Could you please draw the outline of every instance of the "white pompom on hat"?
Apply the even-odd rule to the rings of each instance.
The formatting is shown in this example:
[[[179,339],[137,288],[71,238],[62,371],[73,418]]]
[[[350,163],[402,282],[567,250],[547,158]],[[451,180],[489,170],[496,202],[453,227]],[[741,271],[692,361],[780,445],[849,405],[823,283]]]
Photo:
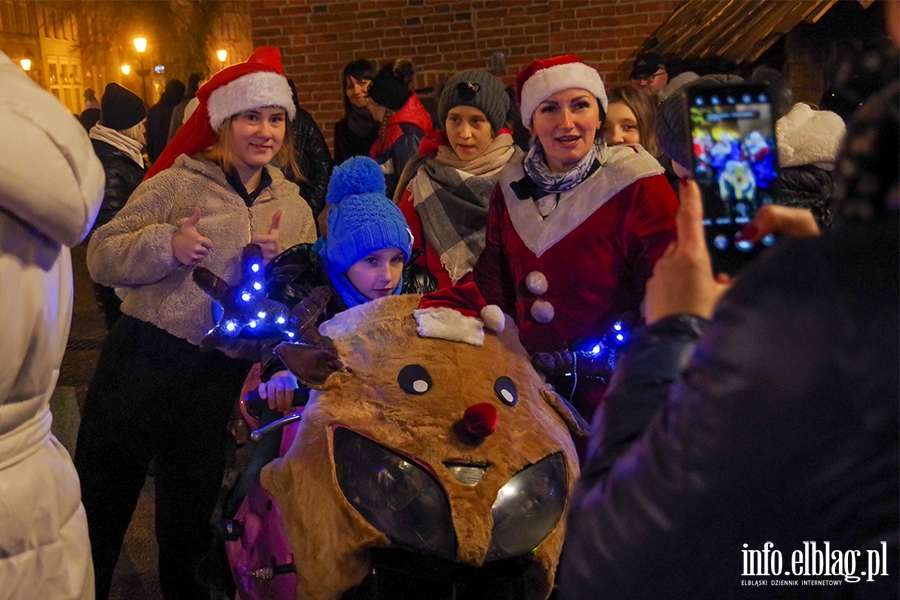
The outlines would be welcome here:
[[[521,110],[522,123],[527,127],[531,126],[533,113],[542,102],[555,93],[569,88],[579,88],[587,90],[595,95],[604,112],[607,110],[608,101],[603,82],[597,70],[584,63],[576,55],[568,54],[546,59],[535,60],[523,69],[516,77],[517,92]]]
[[[417,329],[420,336],[443,339],[481,346],[484,340],[484,327],[498,334],[505,329],[505,316],[497,305],[487,305],[473,281],[462,285],[456,285],[423,295],[418,309],[413,312],[417,323]]]

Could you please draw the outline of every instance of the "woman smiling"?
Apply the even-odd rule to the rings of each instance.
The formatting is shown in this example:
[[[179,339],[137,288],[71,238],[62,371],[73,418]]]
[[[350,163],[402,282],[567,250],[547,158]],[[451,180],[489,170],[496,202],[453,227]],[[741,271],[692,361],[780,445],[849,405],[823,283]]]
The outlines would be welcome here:
[[[484,246],[484,232],[490,195],[497,182],[500,170],[523,153],[514,146],[510,131],[504,128],[510,100],[497,78],[485,72],[473,70],[457,74],[447,81],[440,96],[438,112],[445,131],[436,131],[423,142],[418,155],[411,160],[404,171],[395,196],[415,238],[414,247],[424,250],[415,263],[427,268],[437,279],[439,288],[447,287],[469,276]]]
[[[484,298],[514,316],[524,347],[531,353],[591,348],[618,318],[638,311],[653,265],[674,238],[677,201],[656,160],[639,146],[606,147],[599,134],[608,101],[599,73],[571,54],[533,62],[517,75],[517,87],[522,107],[522,118],[532,135],[532,147],[524,160],[514,161],[503,171],[491,200],[486,231],[486,244],[473,273]],[[576,389],[575,405],[588,417],[603,389],[583,383]]]

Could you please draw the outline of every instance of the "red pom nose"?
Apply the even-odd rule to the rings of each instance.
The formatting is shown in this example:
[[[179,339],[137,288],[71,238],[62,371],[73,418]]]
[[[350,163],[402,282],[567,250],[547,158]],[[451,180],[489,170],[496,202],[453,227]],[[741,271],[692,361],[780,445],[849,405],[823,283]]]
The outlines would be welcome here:
[[[468,407],[465,411],[463,419],[463,427],[468,434],[474,437],[482,438],[492,434],[496,429],[498,422],[498,415],[494,406],[489,403],[479,403]]]

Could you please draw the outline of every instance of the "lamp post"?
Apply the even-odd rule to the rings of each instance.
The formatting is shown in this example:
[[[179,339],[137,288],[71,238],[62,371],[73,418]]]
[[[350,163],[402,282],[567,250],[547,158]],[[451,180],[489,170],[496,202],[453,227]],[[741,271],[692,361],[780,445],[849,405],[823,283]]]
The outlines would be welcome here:
[[[219,49],[216,53],[219,60],[221,64],[221,68],[224,69],[225,65],[225,62],[227,58],[227,50],[223,49]]]
[[[147,46],[147,38],[137,37],[139,38],[134,38],[133,42],[136,50],[138,52],[139,58],[140,69],[136,70],[136,74],[142,78],[142,85],[143,97],[145,105],[149,104],[147,95],[146,78],[149,75],[150,71],[144,67],[144,56]]]

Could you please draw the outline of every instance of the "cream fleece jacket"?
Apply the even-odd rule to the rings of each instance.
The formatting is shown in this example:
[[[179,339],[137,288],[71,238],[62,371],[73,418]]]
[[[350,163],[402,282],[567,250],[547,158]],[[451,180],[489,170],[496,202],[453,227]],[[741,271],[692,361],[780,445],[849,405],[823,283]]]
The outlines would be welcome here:
[[[248,209],[243,200],[227,182],[221,168],[198,155],[191,157],[184,155],[177,158],[173,166],[141,184],[115,218],[94,232],[88,248],[87,263],[93,281],[116,288],[123,297],[122,311],[131,316],[153,324],[197,346],[213,324],[210,298],[192,281],[193,266],[182,265],[172,256],[171,236],[192,214],[195,206],[200,208],[202,216],[197,226],[198,232],[214,241],[209,254],[200,264],[233,285],[240,279],[240,254],[253,233],[268,233],[274,213],[281,209],[280,240],[285,249],[299,243],[313,243],[317,237],[311,209],[301,197],[297,186],[284,178],[278,169],[266,166],[273,182]]]

